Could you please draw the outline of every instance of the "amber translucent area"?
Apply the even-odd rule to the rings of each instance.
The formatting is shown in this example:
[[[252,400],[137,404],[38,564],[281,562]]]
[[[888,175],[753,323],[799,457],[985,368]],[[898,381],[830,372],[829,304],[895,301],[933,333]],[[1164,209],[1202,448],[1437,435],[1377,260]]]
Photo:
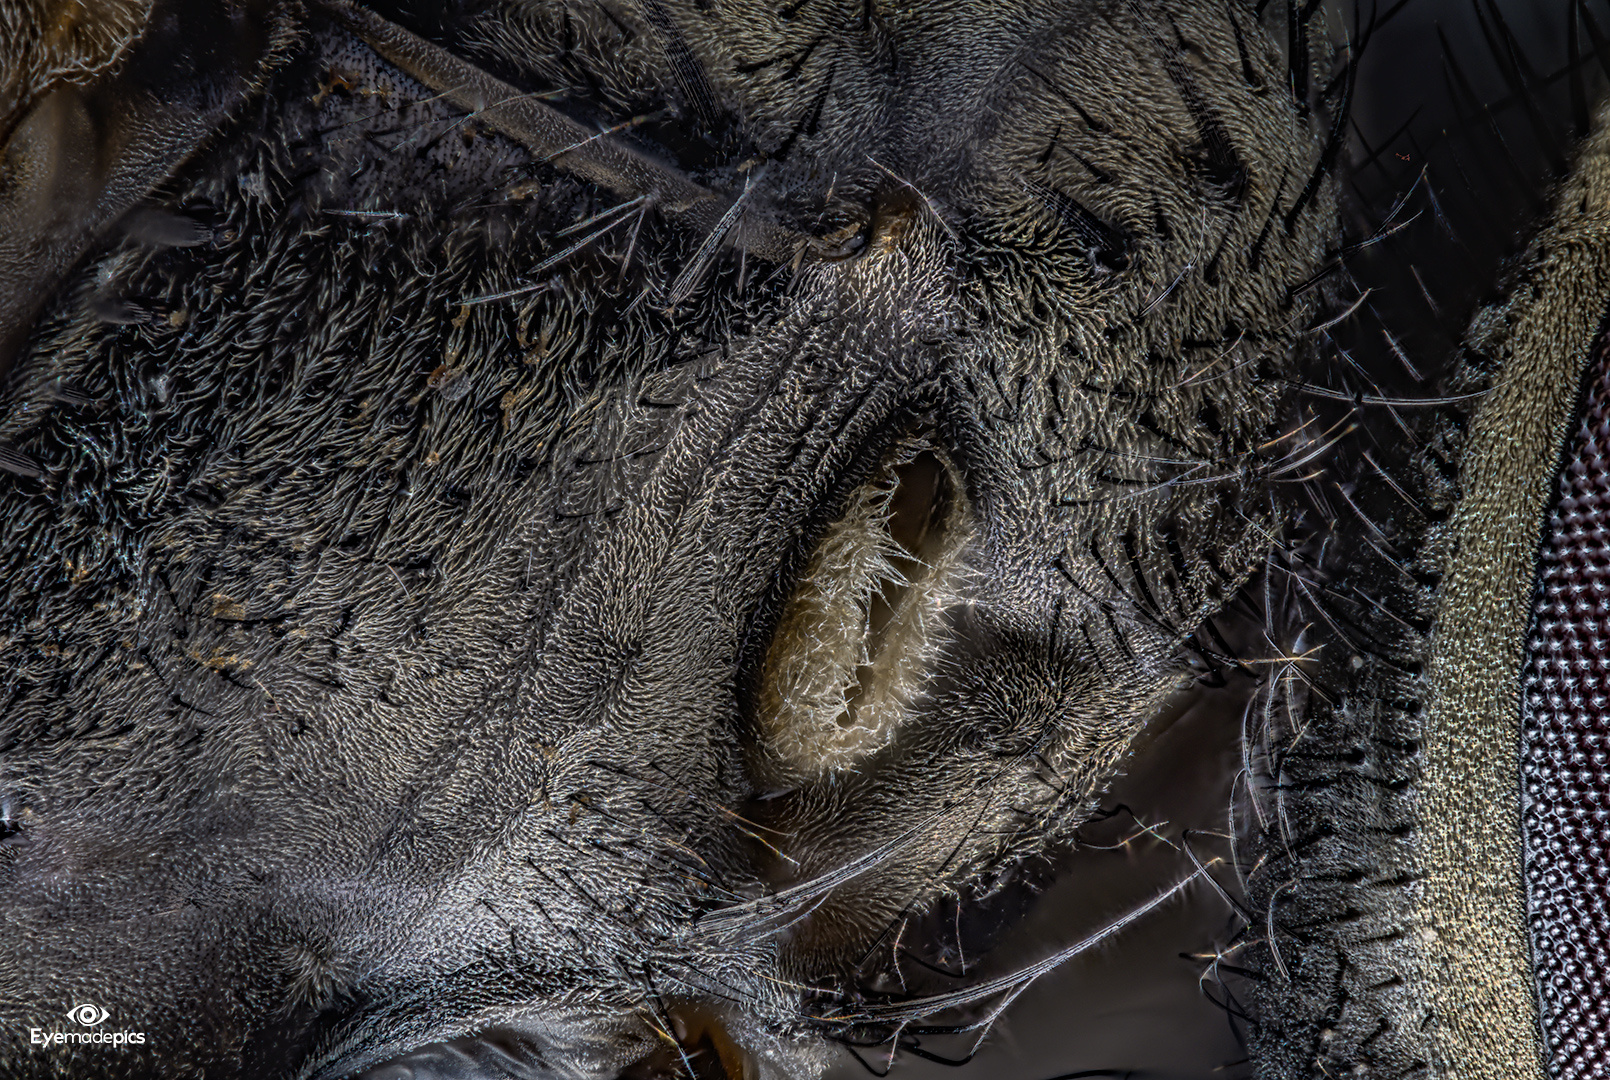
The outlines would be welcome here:
[[[758,1070],[752,1058],[732,1040],[720,1019],[707,1010],[697,1006],[675,1005],[653,1025],[658,1029],[665,1027],[662,1045],[621,1074],[620,1080],[757,1080]]]

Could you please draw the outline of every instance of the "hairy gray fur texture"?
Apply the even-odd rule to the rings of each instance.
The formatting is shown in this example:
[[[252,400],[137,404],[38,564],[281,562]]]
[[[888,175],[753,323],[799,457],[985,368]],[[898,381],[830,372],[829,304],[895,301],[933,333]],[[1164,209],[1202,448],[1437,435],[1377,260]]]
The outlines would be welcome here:
[[[583,176],[580,147],[545,157],[376,54],[334,6],[276,7],[261,82],[218,99],[231,119],[148,194],[51,295],[6,381],[0,428],[0,1018],[7,1075],[349,1076],[425,1045],[493,1029],[553,1077],[677,1076],[676,1039],[738,1077],[816,1076],[833,1039],[880,1038],[950,1003],[905,1002],[881,962],[902,919],[1064,837],[1089,814],[1137,730],[1200,669],[1198,632],[1257,576],[1301,592],[1269,566],[1304,520],[1302,486],[1346,431],[1300,393],[1339,232],[1333,164],[1352,70],[1322,42],[1277,41],[1253,4],[1155,0],[888,5],[846,1],[503,3],[421,14],[407,5],[374,7],[500,81],[710,191],[727,233],[678,206]],[[786,767],[758,712],[782,614],[817,546],[898,443],[935,446],[958,479],[959,546],[921,676],[883,739],[821,771]],[[26,1042],[84,998],[150,1040],[115,1053]],[[1300,656],[1324,627],[1268,598],[1271,656]],[[782,257],[743,236],[794,237]]]

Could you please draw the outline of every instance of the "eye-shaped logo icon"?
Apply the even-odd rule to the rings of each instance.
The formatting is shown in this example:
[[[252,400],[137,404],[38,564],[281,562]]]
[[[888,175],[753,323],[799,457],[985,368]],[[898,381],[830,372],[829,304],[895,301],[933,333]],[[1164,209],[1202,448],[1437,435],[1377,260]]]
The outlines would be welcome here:
[[[108,1010],[94,1004],[85,1003],[73,1007],[67,1014],[68,1018],[81,1025],[90,1026],[98,1025],[110,1015]]]

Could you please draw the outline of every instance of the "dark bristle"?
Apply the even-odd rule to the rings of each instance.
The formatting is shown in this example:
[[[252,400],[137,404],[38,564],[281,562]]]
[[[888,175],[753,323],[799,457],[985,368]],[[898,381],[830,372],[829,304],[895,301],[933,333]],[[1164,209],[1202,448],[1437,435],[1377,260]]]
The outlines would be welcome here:
[[[1498,124],[1491,107],[1482,101],[1480,96],[1472,86],[1448,41],[1440,25],[1437,32],[1443,47],[1443,65],[1453,97],[1462,103],[1467,114],[1460,120],[1468,122],[1468,118],[1479,115],[1520,189],[1528,194],[1535,211],[1541,212],[1543,204],[1534,184],[1528,178]]]
[[[1293,234],[1297,220],[1316,195],[1320,186],[1333,170],[1348,128],[1354,88],[1361,52],[1353,51],[1348,58],[1341,99],[1331,119],[1331,130],[1313,173],[1284,219],[1284,227],[1288,236]]]
[[[1309,23],[1318,6],[1317,0],[1287,0],[1286,11],[1288,42],[1288,81],[1293,100],[1300,116],[1306,116],[1310,108],[1309,95],[1310,64],[1309,43]]]
[[[1477,19],[1499,71],[1502,75],[1514,100],[1520,103],[1531,122],[1533,135],[1543,150],[1555,175],[1563,175],[1565,171],[1565,155],[1554,135],[1550,124],[1540,115],[1533,87],[1537,80],[1535,71],[1531,71],[1519,50],[1514,34],[1492,0],[1472,0]]]
[[[1261,93],[1266,89],[1262,79],[1253,68],[1248,50],[1245,32],[1235,14],[1233,3],[1227,0],[1227,18],[1230,23],[1235,40],[1243,79],[1247,86],[1257,93]]]
[[[1572,131],[1576,138],[1585,137],[1589,129],[1589,116],[1583,59],[1581,53],[1580,28],[1584,0],[1570,0],[1570,12],[1568,16],[1568,65],[1570,69],[1570,95],[1573,123]]]

